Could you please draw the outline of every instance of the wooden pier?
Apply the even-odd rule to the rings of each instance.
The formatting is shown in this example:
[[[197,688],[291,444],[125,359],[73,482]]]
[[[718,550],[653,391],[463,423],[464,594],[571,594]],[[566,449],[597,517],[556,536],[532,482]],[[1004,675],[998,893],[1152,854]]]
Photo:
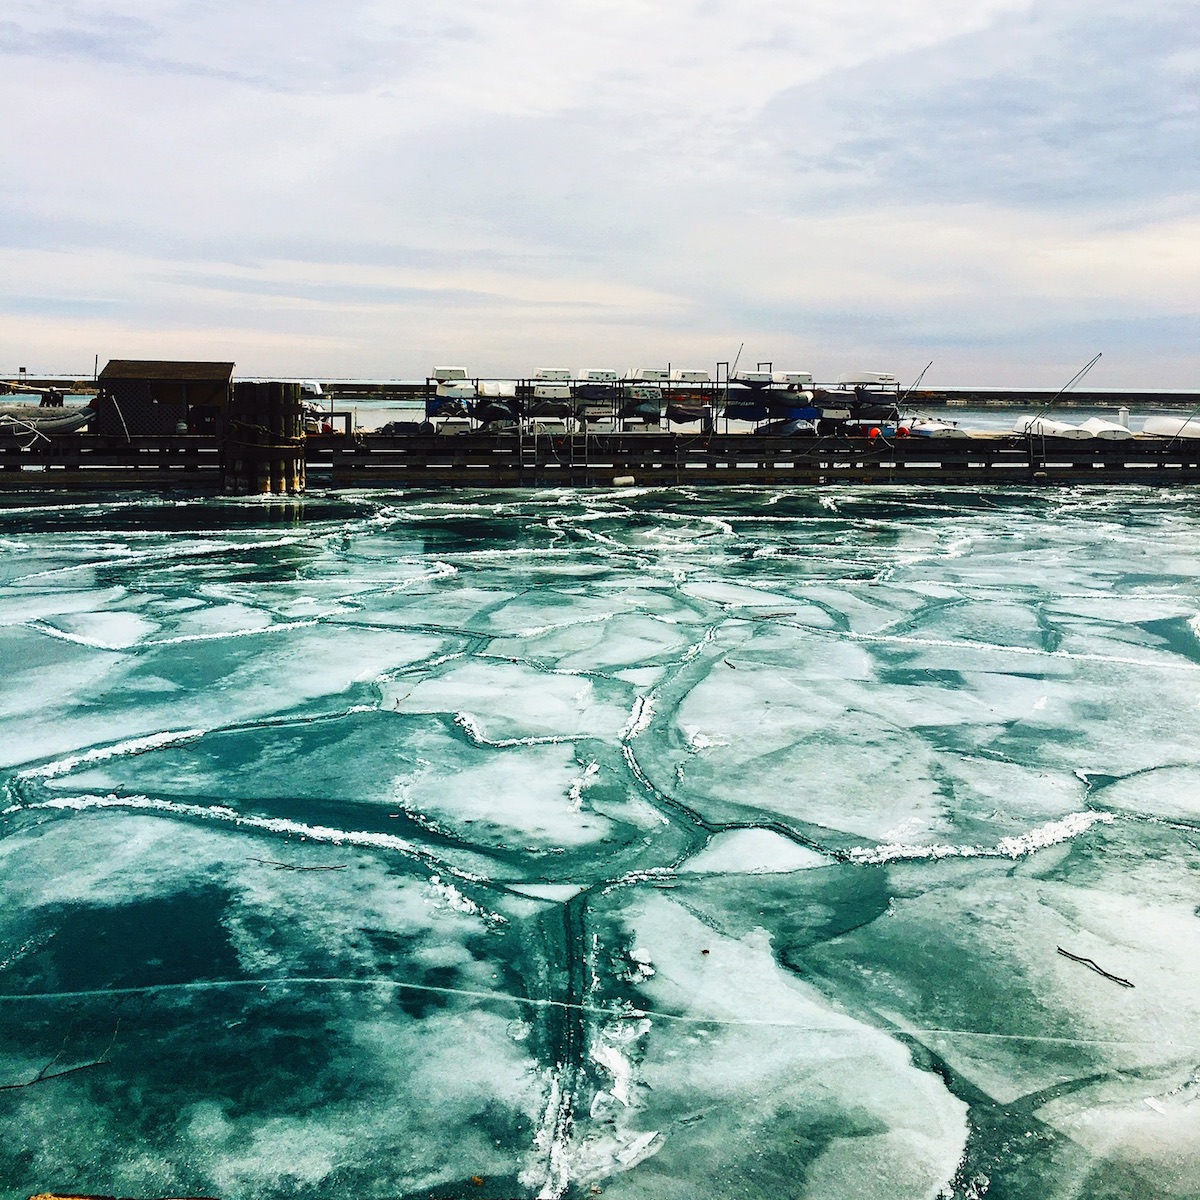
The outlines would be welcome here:
[[[977,434],[969,437],[885,439],[637,432],[633,433],[404,435],[358,434],[308,434],[299,447],[308,484],[317,488],[610,487],[618,479],[640,486],[822,485],[838,483],[975,485],[985,487],[1008,484],[1200,484],[1200,439],[1136,437],[1128,440],[1073,440],[1011,434]],[[222,446],[215,436],[191,434],[115,437],[84,433],[51,438],[0,437],[0,490],[74,490],[145,489],[219,493],[224,487]]]

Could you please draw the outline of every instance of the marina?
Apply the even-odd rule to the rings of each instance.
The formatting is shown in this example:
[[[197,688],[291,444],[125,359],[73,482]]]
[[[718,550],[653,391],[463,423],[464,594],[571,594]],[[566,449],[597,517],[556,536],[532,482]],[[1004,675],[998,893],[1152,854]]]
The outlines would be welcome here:
[[[345,386],[317,380],[233,381],[234,363],[184,363],[113,360],[85,392],[83,381],[32,380],[14,384],[14,403],[0,407],[0,486],[11,489],[182,488],[206,492],[295,494],[307,487],[544,487],[877,483],[967,484],[1190,483],[1200,481],[1200,396],[1187,393],[924,392],[901,389],[893,375],[861,372],[822,386],[806,371],[776,371],[762,362],[755,371],[636,368],[629,370],[542,368],[523,380],[470,379],[464,367],[435,368],[424,382]],[[974,427],[961,410],[967,404],[1016,417],[1009,427]],[[1099,415],[1069,420],[1084,398]],[[1129,415],[1154,407],[1136,429]]]

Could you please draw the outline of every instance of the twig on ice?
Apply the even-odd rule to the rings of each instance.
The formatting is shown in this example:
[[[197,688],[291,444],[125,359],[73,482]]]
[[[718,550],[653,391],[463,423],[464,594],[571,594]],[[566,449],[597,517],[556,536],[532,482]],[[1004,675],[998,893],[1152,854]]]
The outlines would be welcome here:
[[[1059,954],[1073,961],[1083,964],[1102,976],[1123,987],[1134,988],[1135,986],[1131,981],[1115,975],[1102,968],[1092,959],[1076,955],[1060,947],[1056,947]]]
[[[287,870],[303,872],[333,871],[346,869],[349,864],[327,865],[315,865],[307,866],[260,858],[250,857],[250,861],[272,866],[278,870]]]
[[[0,1091],[21,1089],[93,1068],[110,1065],[109,1053],[114,1045],[120,1024],[119,1019],[109,1043],[98,1059],[56,1071],[51,1070],[62,1056],[62,1050],[52,1059],[42,1067],[32,1079],[18,1083],[0,1084]]]

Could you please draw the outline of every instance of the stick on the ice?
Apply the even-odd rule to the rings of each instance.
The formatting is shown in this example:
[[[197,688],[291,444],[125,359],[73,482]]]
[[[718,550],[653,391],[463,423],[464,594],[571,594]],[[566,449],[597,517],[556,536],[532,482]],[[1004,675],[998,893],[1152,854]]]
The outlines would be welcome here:
[[[1074,954],[1057,946],[1058,953],[1071,960],[1087,966],[1100,975],[1121,986],[1128,988],[1135,988],[1134,984],[1128,980],[1110,973],[1101,967],[1091,959]]]

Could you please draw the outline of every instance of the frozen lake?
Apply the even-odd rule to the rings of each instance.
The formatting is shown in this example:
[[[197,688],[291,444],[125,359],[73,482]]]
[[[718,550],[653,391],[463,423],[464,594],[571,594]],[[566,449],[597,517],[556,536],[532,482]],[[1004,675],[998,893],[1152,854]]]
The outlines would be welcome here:
[[[226,1200],[553,1197],[1043,1200],[1200,1197],[1200,501],[1197,491],[888,489],[347,494],[292,501],[0,497],[0,1085],[0,1195],[21,1199],[50,1188],[127,1196],[212,1195]]]

